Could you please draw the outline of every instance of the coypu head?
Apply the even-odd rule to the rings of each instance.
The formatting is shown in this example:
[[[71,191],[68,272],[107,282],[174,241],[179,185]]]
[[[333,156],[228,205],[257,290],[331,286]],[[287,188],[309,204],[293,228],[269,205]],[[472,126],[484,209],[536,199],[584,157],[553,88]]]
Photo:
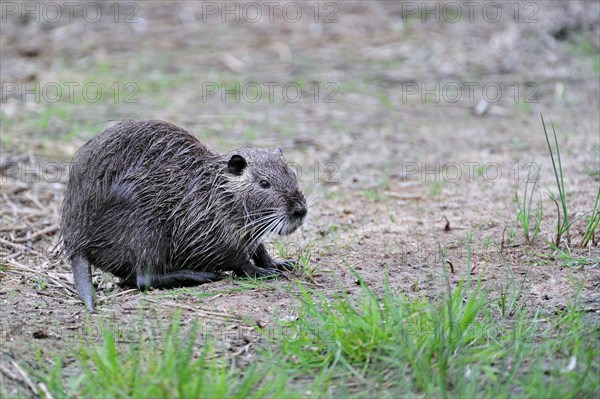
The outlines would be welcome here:
[[[235,187],[232,191],[236,197],[237,203],[242,205],[243,209],[244,225],[252,238],[258,240],[269,233],[284,235],[290,234],[303,224],[308,211],[307,202],[299,187],[296,173],[284,159],[280,147],[273,151],[257,148],[247,148],[234,151],[225,154],[230,184]]]

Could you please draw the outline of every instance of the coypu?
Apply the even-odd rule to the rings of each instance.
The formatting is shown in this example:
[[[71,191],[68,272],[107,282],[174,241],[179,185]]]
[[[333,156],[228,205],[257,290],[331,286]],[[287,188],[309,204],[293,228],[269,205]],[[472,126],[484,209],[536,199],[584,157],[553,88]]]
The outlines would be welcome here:
[[[91,265],[119,277],[123,283],[140,289],[191,286],[223,279],[221,272],[232,271],[237,275],[260,276],[281,274],[281,270],[293,267],[294,261],[273,261],[261,240],[269,233],[287,235],[301,226],[307,213],[307,203],[298,185],[296,175],[284,159],[278,146],[274,152],[258,148],[245,148],[222,154],[209,149],[184,129],[163,120],[123,121],[105,130],[82,146],[74,157],[62,209],[61,233],[64,255],[71,261],[76,288],[90,312],[95,311],[91,278]]]

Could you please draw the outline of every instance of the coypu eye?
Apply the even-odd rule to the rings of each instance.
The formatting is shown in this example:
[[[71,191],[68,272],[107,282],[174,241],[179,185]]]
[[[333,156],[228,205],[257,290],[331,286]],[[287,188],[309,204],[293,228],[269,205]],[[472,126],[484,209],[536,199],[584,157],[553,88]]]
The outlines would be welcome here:
[[[264,189],[266,189],[270,188],[270,184],[269,182],[265,180],[261,180],[259,183],[260,187]]]

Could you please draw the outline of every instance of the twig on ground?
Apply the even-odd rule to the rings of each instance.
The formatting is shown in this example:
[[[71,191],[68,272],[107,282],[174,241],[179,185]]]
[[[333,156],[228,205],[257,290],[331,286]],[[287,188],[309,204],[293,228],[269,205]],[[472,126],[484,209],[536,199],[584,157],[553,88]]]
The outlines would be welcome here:
[[[54,224],[44,229],[38,231],[34,233],[29,237],[20,237],[13,240],[14,243],[23,243],[36,240],[38,237],[46,235],[52,233],[56,232],[58,230],[59,226],[58,224]]]
[[[64,284],[57,278],[52,276],[46,271],[42,271],[33,269],[23,265],[17,262],[12,259],[8,259],[9,270],[13,270],[30,273],[44,278],[48,278],[51,281],[64,289],[70,293],[76,296],[78,295],[76,291],[72,288]]]
[[[23,381],[24,381],[29,388],[36,396],[40,396],[37,388],[33,383],[26,372],[13,360],[11,362],[12,365],[17,371],[21,376]]]
[[[239,317],[227,314],[228,313],[221,313],[207,310],[197,307],[181,304],[170,302],[157,301],[149,298],[142,298],[146,301],[157,304],[183,309],[201,313],[207,316],[225,320],[229,320],[242,321]]]

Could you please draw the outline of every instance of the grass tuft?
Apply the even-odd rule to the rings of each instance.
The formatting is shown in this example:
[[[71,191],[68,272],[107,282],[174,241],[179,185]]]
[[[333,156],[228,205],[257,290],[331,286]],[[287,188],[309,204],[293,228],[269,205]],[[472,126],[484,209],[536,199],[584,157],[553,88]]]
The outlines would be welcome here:
[[[515,193],[515,198],[517,205],[517,221],[523,229],[525,238],[528,243],[532,243],[537,237],[540,230],[543,214],[543,209],[541,199],[540,199],[536,210],[532,212],[532,203],[534,194],[539,178],[540,168],[533,167],[534,164],[532,160],[525,181],[525,186],[521,203],[517,190]],[[531,189],[529,189],[529,182],[533,183]],[[532,226],[533,228],[533,232],[531,232]]]
[[[443,277],[447,289],[438,299],[410,298],[395,291],[387,279],[382,291],[376,293],[361,276],[353,272],[360,287],[360,295],[352,298],[344,292],[329,298],[324,293],[298,286],[298,318],[291,322],[281,321],[267,334],[261,335],[260,349],[253,340],[252,363],[247,366],[239,366],[236,355],[226,352],[217,353],[209,340],[202,339],[196,323],[188,331],[182,331],[180,318],[175,317],[159,336],[142,333],[129,345],[118,342],[118,337],[105,327],[102,343],[82,343],[74,360],[57,359],[51,367],[47,361],[40,361],[40,372],[30,371],[36,381],[44,383],[55,397],[254,397],[505,397],[596,398],[600,393],[600,381],[596,378],[600,370],[600,353],[597,343],[600,329],[587,321],[576,305],[577,297],[555,316],[528,312],[526,307],[513,305],[525,289],[512,281],[504,287],[507,298],[514,298],[513,304],[500,313],[479,282],[473,285],[469,279],[453,283],[446,272]]]
[[[590,242],[594,240],[594,237],[598,229],[600,222],[600,206],[599,208],[600,200],[600,187],[599,187],[591,214],[587,220],[586,227],[581,243],[582,246],[587,246]]]
[[[555,179],[558,191],[558,200],[553,192],[549,192],[550,199],[555,203],[557,210],[557,218],[558,216],[554,245],[558,247],[561,241],[561,237],[566,234],[568,243],[570,243],[570,236],[569,232],[570,226],[567,208],[562,165],[560,154],[560,150],[556,134],[554,123],[551,123],[554,141],[554,146],[556,153],[556,158],[553,152],[543,115],[541,115],[542,123],[555,177]]]

